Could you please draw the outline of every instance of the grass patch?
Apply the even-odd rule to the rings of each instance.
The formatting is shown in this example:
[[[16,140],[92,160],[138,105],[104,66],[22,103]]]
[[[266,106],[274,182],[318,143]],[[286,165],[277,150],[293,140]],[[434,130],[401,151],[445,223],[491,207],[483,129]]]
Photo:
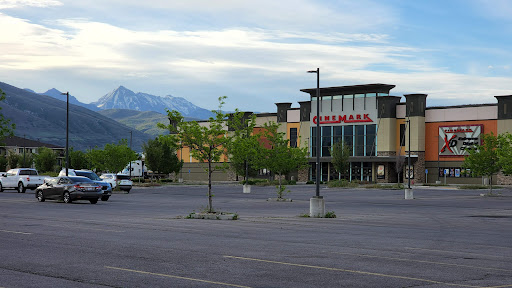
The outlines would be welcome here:
[[[475,184],[477,185],[473,185],[467,184],[469,185],[462,185],[458,186],[458,189],[464,189],[468,190],[479,189],[490,189],[490,186],[486,185],[481,185]],[[496,189],[501,189],[504,187],[498,186],[494,186],[494,185],[492,186],[493,190]]]
[[[340,180],[336,180],[328,182],[328,187],[331,188],[354,188],[359,187],[359,184],[355,182],[350,182],[344,179]]]

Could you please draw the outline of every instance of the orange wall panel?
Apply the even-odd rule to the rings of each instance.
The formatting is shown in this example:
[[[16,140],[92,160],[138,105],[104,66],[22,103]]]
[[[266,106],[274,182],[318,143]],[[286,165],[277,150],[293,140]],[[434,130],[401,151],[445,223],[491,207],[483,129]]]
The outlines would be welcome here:
[[[425,153],[426,161],[438,161],[439,141],[439,126],[462,126],[479,125],[483,125],[483,129],[482,133],[487,134],[491,133],[497,134],[497,120],[480,120],[476,121],[465,121],[443,122],[434,122],[425,124],[425,149]],[[461,156],[456,156],[450,157],[444,156],[440,156],[439,159],[441,161],[463,161],[465,157]]]

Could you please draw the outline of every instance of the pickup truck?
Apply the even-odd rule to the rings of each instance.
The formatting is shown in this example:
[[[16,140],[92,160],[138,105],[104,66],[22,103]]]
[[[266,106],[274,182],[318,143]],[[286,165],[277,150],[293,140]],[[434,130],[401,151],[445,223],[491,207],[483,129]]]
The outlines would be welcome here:
[[[29,168],[18,168],[14,169],[11,169],[5,173],[5,175],[0,176],[0,193],[5,189],[16,189],[20,193],[25,193],[27,188],[33,190],[37,188],[38,186],[43,184],[45,176],[39,176],[37,170]]]

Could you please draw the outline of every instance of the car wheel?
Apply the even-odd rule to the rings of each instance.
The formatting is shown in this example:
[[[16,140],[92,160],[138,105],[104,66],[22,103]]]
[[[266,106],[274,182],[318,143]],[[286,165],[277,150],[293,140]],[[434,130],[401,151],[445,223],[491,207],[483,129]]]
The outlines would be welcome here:
[[[1,183],[0,184],[0,192],[3,192],[3,187]]]
[[[130,190],[132,189],[127,189],[126,192],[129,193],[130,193]]]
[[[90,202],[92,204],[96,204],[98,201],[98,199],[91,199]]]
[[[40,202],[45,202],[45,198],[42,191],[41,190],[37,190],[36,193],[37,200]]]
[[[102,196],[101,199],[103,201],[108,201],[110,196]]]
[[[69,192],[65,192],[63,196],[63,199],[64,203],[70,203],[72,202],[71,197]]]
[[[20,182],[18,184],[18,193],[25,193],[26,189],[23,184],[24,183]]]

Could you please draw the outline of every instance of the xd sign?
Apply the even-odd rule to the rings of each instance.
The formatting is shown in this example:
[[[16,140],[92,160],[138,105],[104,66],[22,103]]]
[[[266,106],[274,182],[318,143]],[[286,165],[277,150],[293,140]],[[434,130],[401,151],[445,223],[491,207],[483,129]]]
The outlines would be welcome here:
[[[481,144],[480,137],[483,129],[483,125],[475,125],[471,126],[439,126],[439,156],[461,156],[468,155],[468,149]]]

